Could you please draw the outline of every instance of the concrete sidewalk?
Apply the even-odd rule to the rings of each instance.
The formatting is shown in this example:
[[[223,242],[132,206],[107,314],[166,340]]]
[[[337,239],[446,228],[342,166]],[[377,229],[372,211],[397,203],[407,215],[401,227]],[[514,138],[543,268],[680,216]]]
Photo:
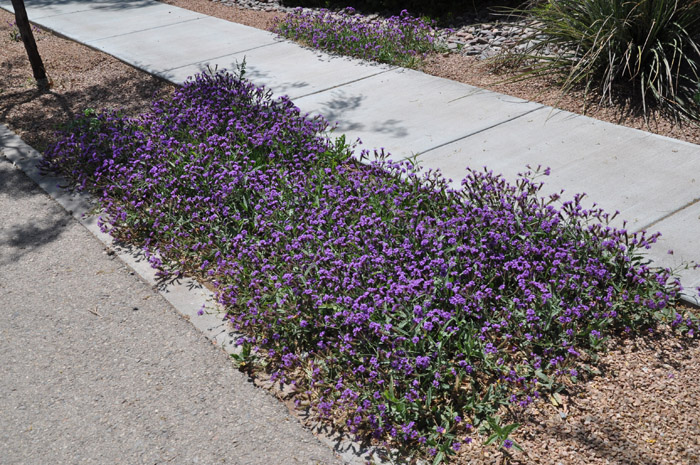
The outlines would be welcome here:
[[[610,212],[620,211],[616,226],[626,219],[628,231],[647,229],[662,232],[663,238],[648,255],[657,265],[676,267],[683,262],[700,258],[700,146],[604,122],[410,70],[372,64],[313,51],[277,38],[274,34],[149,0],[25,0],[30,21],[110,54],[130,64],[177,83],[210,66],[232,69],[245,58],[249,79],[280,94],[288,94],[303,111],[323,114],[352,140],[360,138],[367,149],[384,148],[396,159],[414,156],[427,168],[439,169],[456,183],[464,177],[466,166],[478,169],[485,166],[513,181],[528,165],[550,167],[552,174],[546,180],[543,194],[565,191],[565,199],[581,192],[588,194],[589,204],[594,202]],[[688,289],[700,286],[700,270],[680,270],[683,283]],[[0,0],[0,6],[11,11],[11,1]]]

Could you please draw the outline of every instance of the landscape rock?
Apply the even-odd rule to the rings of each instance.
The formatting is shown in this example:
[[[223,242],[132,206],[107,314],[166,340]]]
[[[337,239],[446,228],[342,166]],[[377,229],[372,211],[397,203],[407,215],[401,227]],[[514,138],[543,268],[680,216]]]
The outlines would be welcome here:
[[[525,37],[533,32],[528,26],[533,25],[531,21],[494,15],[486,11],[475,13],[471,11],[460,15],[456,15],[453,24],[448,28],[439,28],[436,35],[438,42],[442,44],[452,53],[458,53],[465,56],[477,56],[481,59],[486,59],[510,49]],[[210,0],[213,2],[252,10],[272,12],[291,12],[296,8],[283,5],[280,0]],[[365,16],[367,21],[380,20],[381,16],[374,14]],[[523,46],[517,46],[515,50],[523,50]]]

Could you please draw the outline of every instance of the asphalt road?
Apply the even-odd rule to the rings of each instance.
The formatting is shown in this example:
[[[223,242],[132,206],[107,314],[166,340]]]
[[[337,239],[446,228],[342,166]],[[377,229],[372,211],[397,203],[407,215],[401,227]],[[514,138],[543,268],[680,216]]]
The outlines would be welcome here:
[[[290,464],[341,463],[331,451],[291,417],[284,406],[266,392],[253,386],[230,362],[225,353],[213,345],[119,259],[107,254],[100,242],[0,154],[0,364],[0,463],[7,464]]]

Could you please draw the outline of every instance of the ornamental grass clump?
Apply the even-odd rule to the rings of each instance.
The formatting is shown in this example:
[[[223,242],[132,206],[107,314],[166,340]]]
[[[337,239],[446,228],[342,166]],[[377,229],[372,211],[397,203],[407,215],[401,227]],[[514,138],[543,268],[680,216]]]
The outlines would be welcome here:
[[[556,73],[562,77],[565,90],[581,85],[587,89],[596,89],[604,99],[633,96],[640,101],[645,114],[649,106],[668,110],[677,117],[700,120],[700,1],[694,0],[548,0],[524,12],[535,21],[530,26],[532,33],[522,41],[526,48],[515,57],[517,63],[525,64],[535,76]]]
[[[387,19],[369,19],[355,12],[352,7],[336,12],[325,9],[313,10],[305,10],[297,8],[274,26],[273,31],[285,37],[328,52],[411,68],[418,66],[422,57],[428,52],[440,49],[436,41],[436,32],[431,22],[410,16],[404,9],[399,16],[393,16]]]
[[[600,210],[582,208],[580,196],[557,207],[556,198],[539,198],[540,184],[525,176],[514,186],[490,172],[468,171],[459,190],[450,189],[440,173],[422,171],[407,162],[377,161],[358,163],[342,140],[332,141],[325,134],[327,122],[302,116],[287,98],[272,99],[269,93],[227,73],[199,75],[176,92],[170,101],[156,101],[151,112],[131,119],[115,113],[89,114],[77,122],[45,155],[45,168],[59,170],[101,199],[103,227],[117,238],[145,247],[153,264],[166,274],[190,273],[213,284],[246,353],[254,354],[253,368],[269,372],[276,381],[294,385],[299,402],[309,402],[317,413],[356,434],[401,448],[404,452],[432,456],[437,463],[470,441],[478,428],[489,429],[502,447],[516,446],[508,436],[514,425],[500,425],[495,416],[502,406],[523,407],[585,373],[603,342],[621,331],[648,329],[665,322],[690,335],[697,324],[672,306],[679,286],[667,270],[654,270],[641,261],[637,251],[649,247],[657,238],[607,227],[608,216]]]

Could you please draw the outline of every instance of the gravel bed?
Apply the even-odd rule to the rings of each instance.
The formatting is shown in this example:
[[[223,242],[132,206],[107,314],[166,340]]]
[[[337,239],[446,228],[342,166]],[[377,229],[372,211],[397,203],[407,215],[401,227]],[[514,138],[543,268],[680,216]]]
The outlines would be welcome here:
[[[41,151],[52,137],[57,126],[72,121],[75,116],[87,108],[121,108],[133,114],[145,111],[154,95],[166,95],[174,89],[172,85],[135,69],[108,55],[96,52],[80,44],[59,38],[48,32],[34,33],[38,48],[52,85],[50,92],[42,93],[36,89],[23,44],[10,38],[10,23],[14,21],[14,15],[0,9],[0,120],[8,125],[30,145]]]
[[[632,339],[619,343],[607,354],[601,357],[599,365],[602,374],[572,387],[562,396],[560,406],[544,400],[528,409],[517,421],[523,424],[512,437],[525,449],[526,454],[514,452],[509,463],[507,456],[492,449],[480,450],[477,444],[460,455],[457,464],[493,464],[497,463],[574,465],[583,464],[612,464],[641,465],[684,464],[691,465],[700,463],[700,349],[696,341],[682,341],[667,333],[663,333],[654,338],[649,337]]]

